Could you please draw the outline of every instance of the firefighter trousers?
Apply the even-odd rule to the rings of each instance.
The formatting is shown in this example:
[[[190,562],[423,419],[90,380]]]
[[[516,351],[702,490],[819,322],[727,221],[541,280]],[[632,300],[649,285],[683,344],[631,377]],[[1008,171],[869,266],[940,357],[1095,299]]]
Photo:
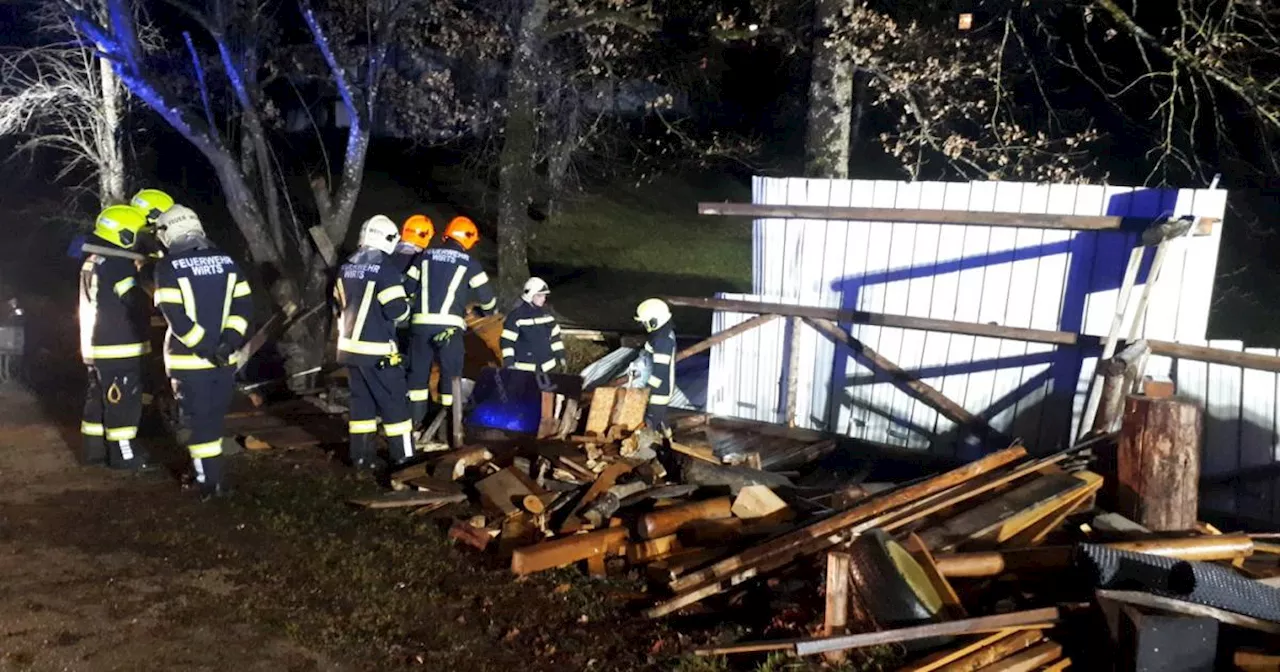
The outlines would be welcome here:
[[[83,459],[90,464],[103,464],[115,468],[128,468],[145,462],[145,456],[136,443],[142,408],[142,362],[140,358],[100,360],[87,365],[87,390],[81,429],[83,440]]]
[[[374,466],[376,454],[374,436],[380,419],[387,439],[389,454],[394,465],[408,460],[413,455],[412,424],[409,415],[405,370],[400,366],[387,366],[380,368],[374,365],[356,366],[348,365],[347,370],[350,389],[349,412],[349,457],[353,465],[359,468],[368,468]]]
[[[233,396],[235,371],[234,367],[221,367],[213,369],[170,371],[172,389],[180,410],[180,424],[187,434],[187,447],[198,483],[203,493],[214,493],[223,487],[225,468],[222,446],[225,418]]]
[[[441,406],[451,407],[454,401],[450,381],[462,375],[464,356],[464,330],[456,327],[424,326],[412,326],[411,333],[408,378],[408,398],[410,402],[413,424],[417,425],[422,423],[427,413],[429,400],[429,381],[432,363],[438,360],[440,369],[439,386]]]

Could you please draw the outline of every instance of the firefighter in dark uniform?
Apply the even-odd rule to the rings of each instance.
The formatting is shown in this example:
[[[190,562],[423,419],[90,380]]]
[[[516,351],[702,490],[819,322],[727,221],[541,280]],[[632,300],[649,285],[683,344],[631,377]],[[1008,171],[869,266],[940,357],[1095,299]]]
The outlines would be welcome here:
[[[226,494],[222,448],[224,420],[233,396],[238,349],[244,342],[252,311],[251,290],[245,276],[234,261],[209,241],[195,212],[181,205],[173,205],[156,218],[157,237],[168,253],[155,264],[155,302],[168,323],[164,356],[165,367],[180,410],[196,481],[203,499]]]
[[[147,466],[146,457],[135,443],[142,409],[142,359],[151,349],[146,335],[150,317],[149,298],[140,283],[136,263],[126,258],[89,254],[82,260],[79,294],[79,321],[82,357],[88,369],[88,382],[81,431],[84,442],[84,460],[90,464],[101,464],[120,469],[140,469]],[[92,243],[128,251],[137,248],[147,224],[145,213],[130,205],[115,205],[104,209],[96,219]]]
[[[340,332],[337,347],[337,361],[347,367],[350,391],[349,434],[351,463],[359,469],[376,469],[377,462],[373,440],[380,417],[394,467],[412,457],[412,443],[405,374],[396,340],[396,324],[408,319],[410,307],[402,276],[392,257],[399,237],[398,228],[388,217],[377,215],[363,223],[358,249],[339,269],[334,294],[340,314]]]
[[[667,409],[675,389],[675,366],[676,340],[669,306],[658,298],[644,300],[639,305],[634,319],[643,325],[648,334],[644,348],[651,358],[652,364],[648,385],[651,389],[646,414],[646,423],[653,429],[670,438],[670,430],[666,423]]]
[[[532,277],[524,284],[521,302],[505,317],[501,340],[503,366],[518,370],[552,372],[558,368],[562,370],[566,363],[565,347],[562,340],[560,327],[545,305],[549,292],[548,284],[540,278]]]
[[[454,403],[451,381],[462,374],[464,354],[463,335],[466,328],[465,312],[468,304],[477,303],[482,315],[491,314],[496,307],[496,301],[486,273],[469,252],[478,240],[478,232],[474,223],[466,217],[456,217],[447,226],[441,244],[423,251],[408,271],[406,283],[414,299],[411,332],[412,349],[409,360],[409,397],[414,425],[421,423],[426,416],[429,397],[428,385],[432,361],[438,359],[440,367],[439,400],[442,407],[451,407]]]

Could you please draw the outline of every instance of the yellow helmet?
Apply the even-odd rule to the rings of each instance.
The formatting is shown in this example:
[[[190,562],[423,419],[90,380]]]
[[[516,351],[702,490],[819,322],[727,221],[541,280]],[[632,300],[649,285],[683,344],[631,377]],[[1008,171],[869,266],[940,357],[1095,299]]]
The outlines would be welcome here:
[[[132,197],[131,205],[141,210],[149,222],[153,222],[161,214],[168,211],[175,203],[174,199],[165,192],[155,189],[143,189]]]
[[[131,248],[136,244],[139,234],[147,225],[146,214],[140,208],[130,205],[114,205],[106,208],[100,213],[95,222],[94,233],[97,237],[122,248]]]
[[[639,303],[634,319],[642,324],[648,332],[653,332],[667,323],[671,317],[670,307],[662,300],[655,298],[651,298]]]

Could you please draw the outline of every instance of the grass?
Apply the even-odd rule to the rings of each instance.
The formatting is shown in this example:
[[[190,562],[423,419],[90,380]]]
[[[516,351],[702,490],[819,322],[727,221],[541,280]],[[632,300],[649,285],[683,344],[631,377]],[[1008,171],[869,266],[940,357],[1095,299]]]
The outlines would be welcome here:
[[[695,209],[698,201],[733,199],[749,201],[750,193],[741,185],[725,179],[700,180],[683,176],[665,176],[643,186],[614,185],[598,193],[585,195],[569,203],[560,218],[536,229],[530,256],[535,265],[600,267],[620,271],[677,276],[691,276],[720,281],[734,288],[751,286],[751,223],[747,219],[700,216]]]

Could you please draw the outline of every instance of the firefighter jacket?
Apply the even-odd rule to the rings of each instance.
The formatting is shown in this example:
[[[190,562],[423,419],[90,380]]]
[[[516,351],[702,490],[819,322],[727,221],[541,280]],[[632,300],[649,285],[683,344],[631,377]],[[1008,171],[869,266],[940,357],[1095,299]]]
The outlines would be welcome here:
[[[395,251],[391,256],[395,267],[402,274],[408,271],[414,260],[421,251],[418,247],[401,242],[397,244]]]
[[[91,254],[85,257],[81,265],[79,287],[79,321],[82,359],[87,363],[102,360],[136,358],[150,352],[150,343],[147,337],[149,322],[148,296],[138,281],[138,271],[134,262],[128,259]],[[99,239],[94,241],[97,245],[110,246],[108,242]]]
[[[337,348],[337,359],[339,363],[357,366],[375,366],[382,358],[397,355],[396,324],[409,316],[409,303],[400,272],[391,256],[374,248],[362,247],[340,267],[334,289],[334,295],[340,314],[340,329]]]
[[[651,389],[649,403],[655,405],[668,405],[675,390],[675,365],[676,343],[673,325],[669,322],[650,334],[644,348],[651,355],[653,362],[648,384]]]
[[[545,308],[536,306],[526,301],[521,301],[518,306],[506,316],[501,337],[503,366],[528,371],[549,371],[565,361],[565,349],[561,337],[561,330],[555,319]]]
[[[236,350],[243,344],[252,314],[251,290],[244,274],[233,260],[202,237],[192,237],[171,246],[166,257],[157,261],[155,268],[155,302],[169,325],[166,337],[164,357],[166,369],[170,371],[199,370],[217,368],[210,359],[223,341]],[[239,363],[233,353],[228,364]]]
[[[477,303],[482,314],[489,314],[496,306],[496,300],[488,276],[476,260],[451,239],[439,246],[427,248],[420,253],[406,273],[406,288],[413,297],[412,322],[413,327],[428,326],[466,328],[465,313],[469,303]]]

